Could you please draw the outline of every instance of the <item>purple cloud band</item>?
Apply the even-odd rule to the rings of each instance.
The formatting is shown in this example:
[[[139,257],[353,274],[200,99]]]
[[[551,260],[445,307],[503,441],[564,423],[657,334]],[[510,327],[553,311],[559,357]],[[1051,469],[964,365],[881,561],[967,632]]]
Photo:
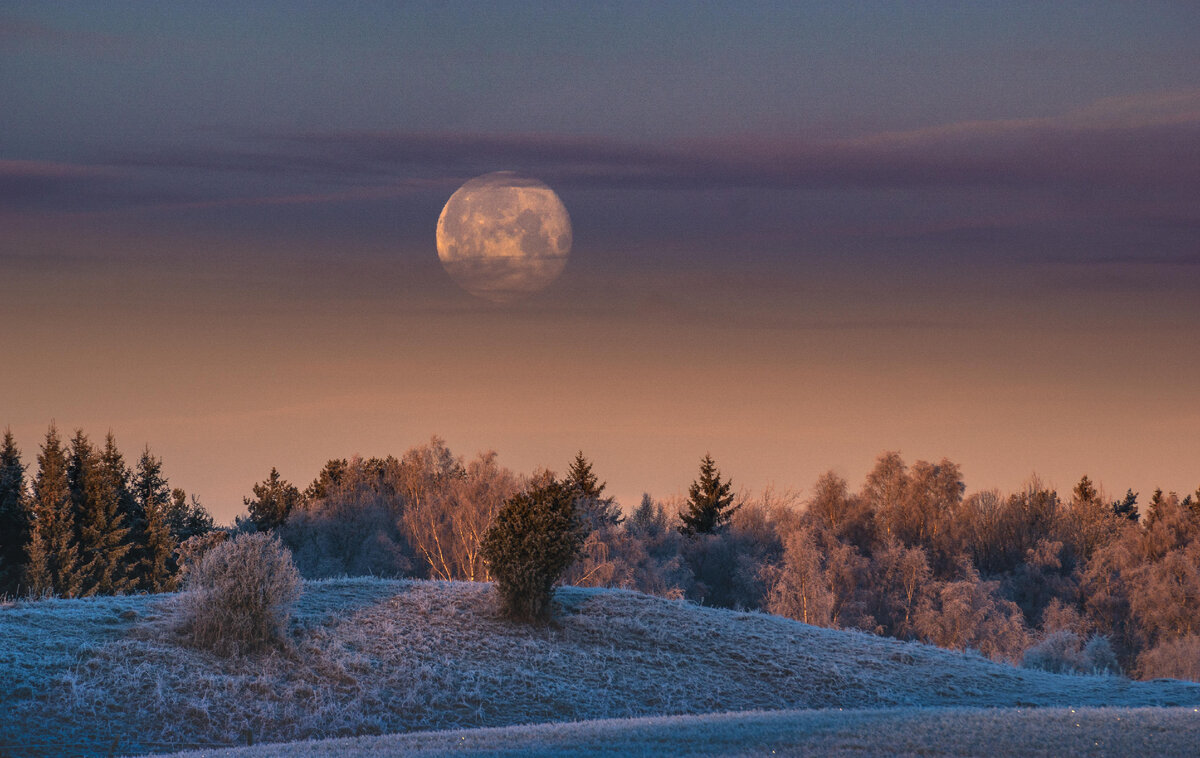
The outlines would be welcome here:
[[[72,193],[112,192],[112,183],[96,179],[119,174],[135,184],[192,185],[194,171],[218,177],[197,197],[180,190],[189,202],[270,202],[273,195],[314,202],[401,186],[445,189],[481,172],[508,168],[538,176],[554,186],[664,189],[803,188],[951,188],[967,186],[1004,189],[1183,193],[1200,193],[1200,95],[1199,91],[1101,102],[1087,109],[1052,118],[960,123],[926,129],[837,139],[736,137],[665,144],[636,144],[608,138],[543,134],[479,134],[407,132],[345,132],[241,135],[236,147],[176,146],[108,156],[87,167],[0,160],[0,203],[15,202],[24,191],[50,198]],[[254,197],[242,197],[245,179],[220,181],[233,175],[254,177]]]

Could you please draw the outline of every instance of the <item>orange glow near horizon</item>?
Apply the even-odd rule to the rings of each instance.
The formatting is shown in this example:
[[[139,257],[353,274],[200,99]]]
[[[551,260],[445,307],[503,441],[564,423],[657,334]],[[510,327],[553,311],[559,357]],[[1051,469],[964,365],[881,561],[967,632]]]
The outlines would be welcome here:
[[[686,277],[650,270],[624,276],[570,268],[547,295],[508,308],[482,304],[456,288],[431,259],[414,277],[381,264],[340,268],[334,260],[316,277],[311,263],[283,266],[244,249],[212,248],[213,267],[170,260],[128,245],[129,237],[96,235],[70,264],[23,270],[0,314],[24,326],[7,338],[0,425],[11,425],[30,464],[50,421],[100,437],[111,427],[128,458],[146,444],[163,457],[171,483],[197,495],[221,522],[242,511],[241,498],[273,467],[303,487],[328,458],[397,454],[437,433],[461,456],[493,448],[513,470],[560,469],[581,448],[626,508],[646,491],[658,498],[685,491],[706,451],[738,487],[805,490],[831,467],[857,488],[879,452],[898,449],[907,460],[949,458],[962,466],[969,489],[1015,489],[1034,472],[1064,493],[1086,472],[1114,498],[1129,487],[1146,497],[1155,486],[1186,493],[1197,488],[1194,451],[1200,447],[1194,314],[1066,291],[1028,301],[987,291],[968,279],[938,302],[913,285],[895,293],[879,278],[861,280],[878,295],[870,300],[843,286],[791,300],[786,294],[812,284],[737,272],[727,277]],[[218,262],[238,257],[251,262],[224,273]]]

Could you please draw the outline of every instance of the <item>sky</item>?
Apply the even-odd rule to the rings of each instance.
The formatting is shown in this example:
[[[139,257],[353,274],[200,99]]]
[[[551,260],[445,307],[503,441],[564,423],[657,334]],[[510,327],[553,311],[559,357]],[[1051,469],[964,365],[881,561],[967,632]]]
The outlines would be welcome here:
[[[438,434],[462,456],[493,448],[512,470],[563,469],[580,449],[623,504],[685,492],[706,452],[738,488],[807,491],[830,468],[858,486],[880,452],[960,464],[969,490],[1017,488],[1034,473],[1066,493],[1085,472],[1115,498],[1127,489],[1193,492],[1200,478],[1200,4],[1144,3],[463,3],[424,3],[0,3],[0,416],[32,463],[50,422],[100,438],[111,428],[129,459],[149,443],[169,478],[227,522],[273,466],[302,488],[329,458],[397,454]],[[544,290],[512,304],[484,301],[459,288],[438,262],[435,235],[439,211],[464,181],[493,171],[516,171],[553,187],[571,216],[574,243],[564,273]]]

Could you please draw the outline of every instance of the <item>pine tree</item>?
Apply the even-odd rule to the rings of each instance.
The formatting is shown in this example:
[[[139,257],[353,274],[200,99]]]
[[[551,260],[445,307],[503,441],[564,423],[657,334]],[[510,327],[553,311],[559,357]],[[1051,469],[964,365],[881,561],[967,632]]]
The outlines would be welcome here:
[[[110,431],[106,437],[104,450],[91,455],[90,464],[83,478],[85,482],[83,507],[78,510],[84,595],[112,595],[129,591],[134,584],[130,576],[129,555],[133,546],[130,542],[130,528],[126,525],[125,502],[131,498],[129,490],[129,472],[117,447],[114,435]]]
[[[20,452],[16,445],[11,429],[6,429],[0,451],[0,595],[15,595],[19,590],[22,570],[25,563],[25,547],[29,537],[29,519],[25,475],[25,466],[21,463]]]
[[[265,482],[255,484],[252,489],[255,498],[244,498],[244,503],[248,509],[251,520],[259,531],[266,531],[280,526],[285,523],[291,512],[299,506],[302,498],[301,494],[295,486],[282,479],[274,466]]]
[[[90,441],[82,429],[77,429],[68,449],[67,458],[67,474],[71,503],[72,520],[75,527],[75,539],[78,544],[81,530],[81,514],[88,509],[88,479],[94,475],[95,463],[95,451]]]
[[[75,597],[81,589],[81,580],[68,474],[68,462],[56,427],[52,424],[49,429],[41,453],[38,457],[39,471],[34,483],[31,510],[32,519],[28,547],[27,584],[30,594],[36,596],[51,594],[63,597]]]
[[[729,522],[737,507],[733,505],[734,496],[731,492],[731,481],[721,482],[720,474],[711,456],[706,454],[701,463],[699,480],[693,482],[690,488],[686,512],[680,513],[681,524],[680,531],[688,535],[715,533]]]
[[[1084,475],[1074,489],[1075,503],[1082,505],[1093,505],[1099,503],[1099,498],[1097,490],[1087,475]]]
[[[575,492],[577,500],[576,507],[586,528],[591,531],[607,526],[618,525],[623,519],[613,498],[602,496],[607,484],[600,482],[592,470],[592,464],[584,456],[581,450],[569,466],[563,484]]]
[[[349,473],[349,465],[347,459],[329,459],[317,477],[306,489],[303,494],[305,500],[312,501],[323,499],[338,488]]]
[[[1133,522],[1138,522],[1140,515],[1137,506],[1137,493],[1133,493],[1129,488],[1125,497],[1112,503],[1112,509],[1115,515]]]
[[[1156,488],[1152,495],[1148,508],[1147,517],[1144,522],[1146,527],[1153,525],[1161,516],[1161,510],[1164,503],[1164,494],[1161,488]]]
[[[176,488],[171,490],[171,500],[167,510],[167,519],[172,538],[178,544],[194,536],[206,534],[215,528],[213,519],[194,494],[189,498],[184,489]]]
[[[173,562],[174,553],[177,546],[172,539],[166,513],[170,502],[170,491],[167,480],[162,476],[160,459],[152,455],[147,445],[140,457],[133,476],[132,489],[137,510],[141,516],[142,532],[138,541],[142,547],[139,559],[140,587],[149,592],[165,592],[174,589],[175,582]]]

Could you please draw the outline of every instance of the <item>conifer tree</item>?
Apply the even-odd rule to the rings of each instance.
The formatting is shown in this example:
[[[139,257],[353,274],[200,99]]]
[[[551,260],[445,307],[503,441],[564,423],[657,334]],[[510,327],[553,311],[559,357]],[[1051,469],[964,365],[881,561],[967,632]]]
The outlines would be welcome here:
[[[63,597],[75,597],[81,589],[78,549],[75,537],[67,457],[56,427],[52,424],[49,429],[41,453],[38,457],[39,471],[34,482],[31,509],[32,520],[28,545],[27,585],[30,594],[36,596],[51,594]]]
[[[244,503],[248,509],[250,518],[259,531],[266,531],[281,526],[292,512],[300,505],[302,498],[301,494],[296,487],[280,477],[276,468],[272,467],[269,476],[264,482],[255,484],[252,489],[255,498],[244,498]]]
[[[592,470],[592,464],[584,456],[580,450],[569,466],[563,484],[575,492],[577,500],[576,506],[582,521],[587,529],[593,530],[606,526],[618,525],[623,519],[613,498],[602,496],[607,484],[600,482]]]
[[[575,511],[576,493],[573,487],[545,475],[537,484],[507,500],[496,515],[481,542],[481,553],[497,583],[497,589],[505,612],[519,619],[534,621],[546,618],[550,612],[554,585],[574,560],[583,541],[583,528]]]
[[[1082,505],[1093,505],[1099,503],[1099,499],[1098,492],[1088,476],[1084,475],[1074,489],[1074,493],[1075,503]]]
[[[304,499],[309,502],[322,499],[337,489],[348,476],[350,471],[349,462],[345,459],[329,459],[315,480],[306,488],[303,494]]]
[[[699,480],[693,482],[690,488],[686,511],[679,514],[681,521],[680,531],[688,535],[715,533],[729,522],[737,507],[733,505],[734,496],[731,492],[731,481],[722,482],[719,471],[710,455],[706,454],[701,463]]]
[[[1112,508],[1115,515],[1133,522],[1138,522],[1140,515],[1137,506],[1137,493],[1133,493],[1130,488],[1122,499],[1112,503]]]
[[[1161,488],[1156,488],[1152,494],[1148,509],[1147,517],[1143,523],[1148,527],[1154,524],[1161,516],[1161,510],[1164,503],[1164,494]]]
[[[171,490],[171,500],[167,510],[167,520],[173,540],[178,544],[194,536],[206,534],[215,528],[213,519],[194,494],[189,498],[186,492],[179,487]]]
[[[142,533],[137,540],[140,544],[139,569],[140,587],[149,592],[165,592],[174,589],[175,581],[172,563],[176,546],[171,536],[167,513],[170,502],[170,491],[167,480],[162,476],[160,459],[152,455],[147,445],[140,457],[133,476],[132,489],[136,508],[141,518]]]
[[[125,502],[131,499],[129,488],[129,472],[117,447],[112,431],[107,434],[103,450],[91,456],[90,465],[84,477],[86,483],[83,506],[78,512],[84,595],[111,595],[132,590],[133,582],[130,574],[129,557],[132,547],[129,539],[130,529],[126,524]]]
[[[0,595],[15,594],[19,591],[22,570],[25,563],[25,549],[29,534],[29,520],[24,466],[11,429],[6,429],[0,451]]]
[[[95,463],[95,451],[90,441],[82,429],[77,429],[68,449],[67,458],[67,475],[71,501],[71,508],[76,540],[78,544],[81,528],[81,514],[88,509],[88,479],[94,475]]]

